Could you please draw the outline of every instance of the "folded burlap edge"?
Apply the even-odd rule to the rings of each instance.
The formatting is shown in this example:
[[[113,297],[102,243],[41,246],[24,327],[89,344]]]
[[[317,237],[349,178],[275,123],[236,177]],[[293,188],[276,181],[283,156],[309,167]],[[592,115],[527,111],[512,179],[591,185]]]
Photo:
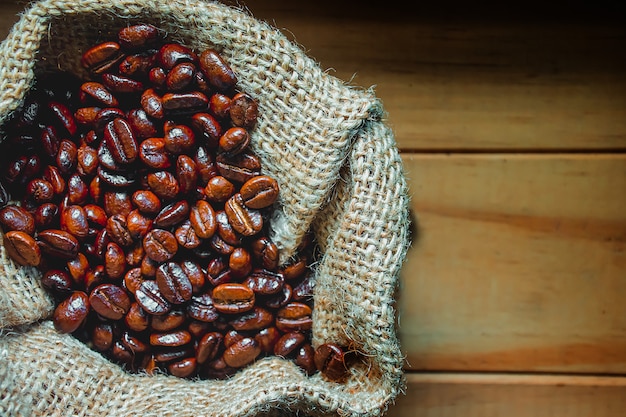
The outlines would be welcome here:
[[[381,122],[382,107],[371,91],[363,91],[345,86],[340,81],[321,73],[319,67],[315,66],[311,69],[337,94],[346,94],[339,100],[351,102],[350,110],[344,115],[334,115],[340,121],[330,126],[316,126],[310,131],[310,126],[300,127],[300,132],[306,132],[302,144],[294,150],[296,154],[307,151],[306,147],[319,142],[316,138],[327,137],[335,141],[333,148],[326,153],[330,156],[332,168],[326,179],[331,185],[316,195],[312,212],[301,213],[306,208],[296,202],[300,222],[304,216],[308,224],[313,221],[327,251],[319,266],[316,282],[328,283],[339,276],[343,276],[337,281],[348,288],[354,287],[359,291],[347,291],[358,308],[346,308],[346,301],[335,296],[346,291],[332,291],[337,285],[320,285],[316,289],[316,304],[320,300],[335,300],[322,308],[316,309],[315,337],[317,341],[330,340],[338,336],[347,340],[357,341],[356,348],[375,357],[371,360],[377,363],[380,355],[380,367],[357,367],[350,383],[343,386],[321,380],[314,383],[315,378],[295,378],[299,393],[304,389],[308,394],[289,394],[266,397],[252,396],[263,401],[252,401],[248,412],[231,414],[246,415],[262,411],[269,406],[285,406],[315,414],[332,412],[344,415],[380,415],[403,388],[402,366],[403,362],[395,333],[394,303],[393,292],[406,249],[407,209],[406,187],[392,132]],[[3,261],[4,273],[20,275],[20,287],[28,308],[28,299],[42,301],[37,309],[29,309],[12,298],[6,305],[13,305],[10,315],[0,310],[0,322],[7,326],[14,326],[48,317],[53,307],[49,298],[38,283],[38,272],[24,268],[7,271],[7,264]],[[392,220],[393,227],[384,229],[382,236],[363,235],[361,230],[355,232],[351,227],[355,220],[350,213],[371,211],[372,203],[380,197],[374,189],[368,189],[366,204],[355,204],[351,198],[363,191],[371,179],[382,180],[381,189],[393,181],[398,181],[391,193],[392,197],[398,197],[391,213],[386,210],[374,214],[375,219],[363,219],[370,224],[389,220],[379,216],[395,216]],[[276,148],[271,139],[278,137],[283,143],[286,139],[270,126],[277,121],[269,116],[266,120],[260,120],[259,131],[255,135],[256,152],[261,156],[265,166],[293,182],[292,170],[301,174],[295,176],[297,182],[310,165],[302,165],[303,160],[308,164],[315,164],[318,160],[299,156],[289,167],[289,174],[285,175],[283,160],[293,157],[290,153],[273,156]],[[32,81],[25,77],[11,78],[5,83],[7,74],[16,75],[2,66],[0,74],[0,117],[17,107],[24,91],[28,89]],[[104,6],[92,1],[65,2],[61,1],[43,1],[36,4],[21,17],[26,20],[52,16],[59,11],[59,7],[69,5],[70,9],[75,11],[86,5],[94,6],[103,13],[110,13],[109,5]],[[29,334],[36,334],[43,329],[50,331],[50,322],[23,328],[14,328],[25,337],[16,344],[11,344],[12,337],[0,337],[0,364],[4,365],[18,359],[8,346],[24,348]],[[328,253],[328,248],[333,248],[338,253],[348,253],[347,249],[358,247],[351,241],[346,241],[346,237],[351,235],[362,236],[365,246],[356,258],[339,261]],[[354,174],[356,164],[368,160],[365,175],[356,182],[357,189],[344,186],[350,182],[349,177],[338,182],[340,166]],[[142,16],[146,9],[132,10],[137,1],[118,1],[114,12],[116,16]],[[395,249],[381,258],[373,260],[374,264],[367,264],[372,247],[382,247],[384,253],[388,247],[380,244],[393,245]],[[57,407],[59,401],[71,408],[76,399],[69,395],[45,404]],[[258,80],[242,88],[259,94],[267,84],[265,80],[259,85]],[[264,30],[274,30],[248,16],[237,11],[237,18],[260,24]],[[284,200],[280,206],[284,213],[273,220],[280,224],[281,217],[288,218],[292,213],[285,213],[284,209],[292,206]],[[210,2],[191,2],[223,12],[222,5]],[[14,402],[16,396],[9,394],[13,388],[2,386],[0,392],[9,392],[3,399]],[[281,40],[290,53],[303,54],[297,48],[285,40]],[[235,59],[237,52],[231,52],[230,61],[236,70],[244,65]],[[282,232],[276,232],[279,241],[281,234],[294,236],[294,229],[287,225]],[[18,24],[11,32],[9,41],[24,33]],[[312,100],[310,95],[295,91],[295,97],[306,102]],[[367,136],[367,151],[357,146],[361,136]],[[338,314],[355,320],[353,324],[345,326],[345,320],[335,320]],[[358,278],[365,268],[371,269],[373,274],[364,279]],[[29,75],[34,69],[31,62],[17,66],[23,71],[26,64]],[[29,379],[27,375],[10,373],[14,376],[19,375],[19,379],[7,377],[5,381]],[[390,163],[393,167],[392,181],[382,170],[386,170]],[[285,67],[302,65],[301,60],[308,64],[313,63],[299,56],[296,63]],[[318,110],[316,123],[329,117]],[[302,179],[306,186],[312,188],[320,187],[319,182],[309,183]],[[374,325],[364,328],[360,326],[369,319],[373,320]],[[51,333],[47,338],[57,345],[61,343]],[[345,225],[342,233],[332,234],[333,229]],[[281,66],[270,62],[269,66],[280,73]],[[106,372],[118,368],[107,361]],[[34,38],[23,42],[37,42],[37,36],[42,36],[44,32],[40,32]],[[352,275],[352,280],[344,274],[337,274],[338,269]],[[37,385],[36,375],[31,374],[32,383]],[[293,114],[292,110],[283,107],[282,112]],[[282,246],[297,245],[297,239]],[[0,51],[7,48],[6,40],[0,47]],[[156,409],[155,414],[163,415],[164,410]],[[146,1],[141,4],[154,6],[154,2]],[[386,196],[383,201],[387,207],[390,199]],[[80,385],[80,378],[73,383],[74,387]],[[291,197],[295,201],[300,197],[295,193]],[[275,358],[283,366],[292,366]],[[252,369],[239,373],[246,376]],[[385,149],[374,149],[381,143]],[[204,381],[194,385],[193,392]],[[247,79],[244,74],[240,79],[245,83]],[[326,101],[318,97],[323,104],[319,107],[324,107]],[[389,240],[395,233],[398,240]],[[56,335],[66,341],[68,336]],[[267,361],[263,361],[258,366],[262,368]],[[380,164],[378,157],[384,160],[385,164]],[[15,88],[4,88],[7,83]],[[41,405],[43,401],[36,401],[32,403]],[[28,398],[23,391],[19,396]],[[188,409],[182,409],[182,413],[189,413]],[[290,100],[280,102],[285,106]],[[21,88],[21,95],[15,94]],[[228,48],[223,51],[228,56]],[[371,287],[363,287],[364,282]],[[190,2],[181,2],[188,6]],[[89,355],[98,354],[90,351]],[[362,297],[364,291],[368,296]]]

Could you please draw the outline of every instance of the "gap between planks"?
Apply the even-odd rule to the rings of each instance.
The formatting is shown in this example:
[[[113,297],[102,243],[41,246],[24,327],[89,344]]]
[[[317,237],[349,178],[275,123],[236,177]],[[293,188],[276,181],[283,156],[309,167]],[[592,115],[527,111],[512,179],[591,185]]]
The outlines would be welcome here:
[[[464,384],[501,385],[552,385],[557,386],[561,385],[576,386],[622,387],[626,388],[626,376],[571,375],[567,374],[549,374],[535,373],[531,374],[515,373],[492,373],[488,372],[482,373],[452,373],[414,372],[405,372],[406,379],[409,386],[419,384]]]

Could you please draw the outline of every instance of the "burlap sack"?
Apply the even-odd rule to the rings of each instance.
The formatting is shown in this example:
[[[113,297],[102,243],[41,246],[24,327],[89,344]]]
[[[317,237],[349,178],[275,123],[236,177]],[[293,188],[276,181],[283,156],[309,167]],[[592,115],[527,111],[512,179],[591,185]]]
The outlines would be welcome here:
[[[353,367],[347,383],[328,382],[319,374],[307,378],[293,363],[275,357],[263,359],[225,381],[192,381],[164,375],[131,375],[69,335],[58,334],[48,319],[55,305],[39,284],[39,273],[31,268],[19,268],[0,250],[0,416],[241,416],[280,412],[317,415],[326,414],[380,416],[404,388],[403,357],[396,337],[394,298],[400,268],[408,245],[408,195],[401,161],[391,129],[385,124],[383,107],[372,91],[349,86],[324,72],[319,65],[276,29],[241,10],[203,0],[44,0],[30,5],[0,47],[0,125],[19,105],[37,73],[56,68],[82,74],[78,59],[84,49],[131,22],[150,22],[167,31],[169,38],[199,49],[211,46],[219,50],[237,73],[240,87],[258,99],[261,116],[253,135],[253,150],[261,157],[265,172],[278,180],[282,194],[271,223],[273,239],[280,245],[285,262],[311,226],[323,252],[315,273],[314,347],[325,341],[343,342],[363,353],[366,359]]]

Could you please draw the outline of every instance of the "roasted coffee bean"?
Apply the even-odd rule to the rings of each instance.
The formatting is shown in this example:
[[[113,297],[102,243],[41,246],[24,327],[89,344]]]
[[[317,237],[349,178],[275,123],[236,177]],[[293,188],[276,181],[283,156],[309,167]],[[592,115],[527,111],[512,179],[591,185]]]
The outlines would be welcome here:
[[[145,280],[141,272],[141,268],[137,267],[133,267],[127,271],[124,276],[123,285],[126,290],[133,295],[134,295],[137,290],[141,284]]]
[[[279,191],[278,185],[275,179],[265,175],[261,175],[250,179],[242,185],[240,191],[244,204],[251,209],[262,209],[268,207],[274,203],[278,197]]]
[[[230,115],[231,98],[224,94],[216,93],[211,96],[209,104],[209,111],[219,119],[224,119],[231,116]]]
[[[151,316],[145,312],[141,306],[137,302],[133,302],[124,318],[125,323],[128,328],[133,331],[138,332],[142,332],[147,329],[151,324]],[[157,316],[152,316],[153,317],[159,317]]]
[[[306,340],[306,336],[302,333],[298,332],[288,332],[279,338],[274,347],[274,355],[281,356],[287,358],[295,355],[298,351],[300,347],[304,344]]]
[[[100,110],[96,117],[96,122],[94,128],[94,132],[97,136],[102,137],[104,130],[108,123],[116,119],[121,118],[125,118],[125,112],[118,108],[108,107]]]
[[[132,201],[135,206],[141,212],[146,215],[154,215],[161,211],[161,202],[157,196],[152,192],[148,190],[139,190],[132,194]]]
[[[113,93],[120,94],[141,93],[144,89],[143,83],[134,79],[119,75],[110,73],[102,74],[102,83],[107,89]]]
[[[268,327],[261,330],[256,334],[255,339],[264,353],[274,353],[274,347],[281,336],[281,334],[276,327]]]
[[[186,155],[179,155],[176,162],[176,169],[175,173],[179,186],[181,195],[187,195],[196,189],[197,178],[198,178],[195,161],[192,158]]]
[[[142,94],[140,101],[141,106],[147,115],[153,118],[158,119],[162,119],[164,115],[164,111],[163,102],[161,98],[154,89],[146,89]]]
[[[171,165],[171,161],[166,149],[165,138],[148,138],[141,142],[139,149],[139,156],[142,162],[148,167],[156,169],[168,169]]]
[[[113,284],[106,283],[96,286],[91,292],[89,296],[89,302],[93,310],[103,317],[113,320],[118,320],[124,317],[130,308],[131,302],[126,292],[123,288]]]
[[[196,234],[203,239],[208,239],[212,237],[215,232],[217,226],[215,217],[215,213],[211,205],[207,202],[199,199],[190,210],[189,220]]]
[[[186,316],[184,311],[180,310],[172,310],[166,314],[152,317],[150,327],[153,331],[158,332],[167,332],[176,329],[180,327],[184,324],[186,320]]]
[[[227,156],[237,155],[247,149],[250,143],[250,137],[248,132],[246,129],[239,127],[232,127],[225,132],[220,138],[218,144],[219,148],[219,152],[221,152]]]
[[[35,226],[39,229],[46,229],[50,228],[59,227],[59,213],[58,206],[53,203],[45,203],[38,206],[34,213],[33,218],[34,216]]]
[[[22,207],[15,205],[8,205],[1,209],[0,210],[0,226],[4,232],[6,232],[14,230],[21,231],[29,235],[33,236],[35,231],[35,220],[32,214]]]
[[[235,231],[245,236],[251,236],[260,232],[263,227],[263,218],[260,212],[256,210],[248,208],[245,204],[240,193],[237,193],[228,199],[224,206],[224,210],[227,216],[229,222]]]
[[[228,200],[235,192],[235,187],[231,181],[220,175],[216,175],[209,179],[206,186],[204,190],[205,195],[208,200],[213,202],[222,203]]]
[[[69,140],[65,139],[60,142],[58,152],[56,158],[56,164],[58,168],[63,175],[68,175],[72,174],[76,167],[77,163],[77,148],[76,144]]]
[[[113,157],[118,164],[129,164],[135,161],[138,155],[138,146],[130,125],[125,119],[117,118],[107,124],[104,131],[104,139]]]
[[[166,229],[181,223],[188,218],[190,212],[190,208],[188,203],[185,199],[169,204],[162,209],[154,219],[154,225],[159,228]]]
[[[37,236],[39,246],[42,252],[54,257],[67,260],[74,259],[78,253],[80,245],[77,239],[71,234],[65,231],[56,229],[45,229],[47,230],[40,231]]]
[[[153,193],[157,195],[160,199],[165,201],[172,200],[179,194],[179,185],[174,175],[167,171],[158,171],[148,174],[147,179],[148,186]]]
[[[155,63],[156,59],[155,55],[149,51],[145,52],[129,55],[122,59],[118,66],[118,72],[123,76],[140,79],[148,77],[149,72]]]
[[[136,300],[143,310],[152,315],[160,315],[167,314],[171,309],[171,305],[163,296],[160,292],[157,283],[152,280],[144,280],[136,290],[135,295]]]
[[[89,81],[82,84],[80,90],[81,102],[85,105],[92,105],[104,107],[116,107],[120,104],[115,96],[101,83],[93,81]]]
[[[131,211],[128,215],[126,219],[128,231],[130,232],[133,239],[138,240],[143,239],[152,228],[153,224],[153,220],[149,218],[142,214],[139,210],[136,209]]]
[[[119,62],[123,57],[119,43],[113,42],[105,42],[88,49],[82,56],[81,63],[83,67],[96,74],[100,74],[107,71]]]
[[[55,328],[62,333],[71,333],[76,331],[85,321],[89,312],[90,306],[89,300],[87,294],[82,291],[73,291],[70,296],[57,305],[53,313],[53,323]]]
[[[147,278],[155,278],[157,269],[159,265],[159,262],[153,260],[153,259],[146,255],[143,259],[140,266],[141,272],[142,275]],[[144,251],[145,253],[145,246]]]
[[[125,255],[123,250],[117,243],[113,242],[109,242],[106,247],[106,250],[104,256],[104,263],[105,271],[107,275],[110,279],[117,280],[123,277],[127,267],[126,262]]]
[[[188,219],[179,224],[179,225],[174,232],[176,238],[179,245],[187,249],[194,249],[201,245],[202,242],[192,227],[191,223]]]
[[[99,229],[106,227],[107,218],[107,214],[105,210],[101,207],[97,205],[93,204],[87,204],[83,207],[90,228]],[[124,214],[124,211],[121,210],[113,214]]]
[[[42,275],[41,282],[44,287],[49,290],[58,295],[68,293],[72,291],[74,284],[73,280],[68,273],[62,270],[56,269],[52,269],[47,271]]]
[[[129,110],[127,116],[127,120],[137,140],[141,141],[148,138],[157,136],[158,131],[157,127],[155,124],[148,116],[144,110],[140,108]]]
[[[226,314],[232,314],[245,312],[250,310],[254,307],[255,299],[255,293],[248,287],[239,283],[225,283],[217,286],[213,289],[212,294],[213,304],[218,312]]]
[[[37,205],[48,202],[51,202],[54,196],[54,190],[51,184],[47,181],[43,179],[39,178],[35,178],[29,182],[26,188],[26,197],[35,204]]]
[[[189,345],[182,345],[184,346],[166,347],[155,347],[154,352],[154,358],[157,362],[162,364],[169,363],[189,357],[194,356],[194,350],[193,346]]]
[[[128,229],[127,221],[125,216],[121,214],[116,214],[108,218],[106,226],[106,231],[110,239],[116,243],[123,247],[128,247],[132,245],[134,241],[131,233]]]
[[[198,91],[192,91],[194,92],[178,93],[167,93],[162,96],[162,106],[165,114],[171,116],[186,115],[190,115],[197,112],[202,112],[208,109],[209,100],[204,94]]]
[[[229,245],[235,246],[236,247],[242,245],[242,236],[234,230],[229,221],[227,215],[224,210],[219,210],[215,216],[217,224],[217,233],[222,240]],[[231,250],[228,254],[232,254]]]
[[[314,360],[317,370],[318,370],[331,381],[341,381],[347,376],[348,370],[343,349],[338,345],[331,343],[324,343],[317,347],[314,356]]]
[[[97,150],[85,144],[83,144],[78,148],[77,153],[77,172],[82,176],[94,176],[97,172],[97,168],[99,163]]]
[[[258,104],[250,95],[244,92],[239,92],[232,98],[229,110],[231,120],[233,125],[249,129],[253,128],[256,124],[258,116]]]
[[[191,118],[191,126],[194,130],[197,136],[205,141],[206,146],[213,148],[217,147],[219,140],[222,135],[222,128],[218,121],[209,113],[196,113]]]
[[[190,62],[183,62],[174,66],[169,72],[166,78],[166,87],[168,91],[176,92],[184,90],[191,86],[195,79],[195,75],[196,69],[194,64]]]
[[[102,229],[97,232],[93,244],[93,250],[88,252],[89,255],[97,257],[99,260],[103,260],[106,250],[108,244],[111,240],[108,233],[106,229]]]
[[[250,363],[254,362],[261,352],[261,349],[255,339],[251,338],[245,338],[230,346],[224,351],[223,358],[227,365],[236,368],[240,368],[250,364]]]
[[[147,344],[143,342],[138,338],[133,336],[130,332],[126,331],[122,333],[120,340],[121,342],[127,349],[135,354],[140,353],[146,352],[149,348]]]
[[[59,102],[55,101],[50,101],[48,104],[48,109],[52,117],[54,123],[66,133],[71,137],[77,134],[77,125],[72,113],[67,106]]]
[[[178,250],[178,244],[174,235],[167,230],[159,229],[152,229],[146,236],[143,241],[143,245],[147,256],[157,262],[164,262],[168,261],[174,257]]]
[[[115,340],[113,346],[111,349],[111,353],[114,358],[118,361],[125,364],[130,365],[133,361],[135,357],[134,352],[133,352],[120,341],[122,340]]]
[[[269,308],[274,309],[278,309],[284,306],[292,300],[293,294],[293,290],[290,284],[285,283],[280,291],[264,298],[264,305]]]
[[[197,362],[200,364],[210,361],[216,358],[220,351],[223,341],[223,335],[218,332],[210,332],[203,335],[198,344],[196,355]]]
[[[40,137],[40,141],[45,155],[49,160],[54,160],[58,152],[59,144],[61,139],[58,135],[55,127],[51,125],[47,125],[42,131]],[[77,123],[79,123],[76,117]]]
[[[186,378],[191,376],[195,373],[197,366],[197,360],[193,357],[191,357],[169,364],[167,368],[170,374],[182,378]]]
[[[306,343],[301,346],[296,355],[294,361],[297,365],[307,373],[307,375],[313,375],[316,371],[316,367],[314,359],[314,350],[310,343]]]
[[[108,146],[107,142],[103,140],[100,143],[98,147],[97,152],[99,164],[98,169],[103,167],[108,170],[115,171],[120,171],[123,169],[122,165],[118,164],[113,156],[111,151]]]
[[[133,50],[140,49],[154,45],[159,39],[159,30],[154,26],[145,23],[128,26],[121,29],[118,33],[118,39],[121,47],[128,50]]]
[[[78,253],[74,259],[68,260],[66,264],[68,273],[76,285],[80,285],[84,280],[86,274],[89,269],[89,262],[86,256],[82,253]]]
[[[167,72],[163,68],[159,67],[154,67],[150,69],[148,76],[150,82],[154,88],[159,89],[163,88],[165,85],[167,77]]]
[[[301,332],[310,330],[312,326],[312,310],[308,305],[300,302],[292,302],[281,308],[276,314],[276,327],[280,330],[284,332],[297,331]]]
[[[280,292],[284,284],[284,279],[282,274],[267,270],[261,269],[256,269],[250,273],[243,283],[245,285],[252,290],[255,294],[262,295],[271,295]]]
[[[150,344],[154,346],[167,347],[176,347],[185,345],[191,342],[192,338],[190,333],[185,330],[179,330],[175,331],[160,333],[154,333],[150,334]]]
[[[241,278],[247,276],[251,272],[253,264],[252,263],[252,259],[249,253],[246,249],[242,247],[238,247],[233,250],[229,257],[229,267],[234,278]]]
[[[275,243],[271,241],[268,237],[262,237],[251,242],[252,253],[255,259],[264,269],[273,270],[278,266],[279,256],[279,250]]]
[[[174,262],[168,262],[163,264],[157,269],[156,276],[156,281],[162,295],[172,304],[182,304],[191,299],[192,295],[192,286],[189,279],[180,265]]]
[[[198,58],[196,54],[190,49],[182,45],[175,43],[168,43],[161,47],[157,55],[157,59],[160,66],[166,70],[170,70],[179,63],[186,62],[197,62]]]
[[[208,81],[212,87],[221,92],[227,91],[233,88],[237,82],[237,78],[234,72],[218,52],[212,49],[206,49],[199,55],[199,64],[202,71],[206,76]]]
[[[213,257],[208,263],[206,269],[207,279],[211,285],[215,287],[223,283],[229,282],[232,278],[230,274],[230,270],[228,268],[228,263],[224,261],[223,257]]]
[[[70,176],[67,181],[67,195],[69,204],[75,204],[82,205],[86,203],[89,193],[89,189],[87,185],[84,181],[81,176],[75,173]]]
[[[105,212],[107,216],[111,216],[120,215],[125,217],[133,210],[132,202],[131,198],[127,192],[123,191],[105,191],[103,197],[103,207]]]
[[[142,261],[145,256],[145,250],[143,247],[142,242],[138,240],[134,243],[132,247],[128,248],[126,252],[126,261],[129,267],[134,268],[139,267]]]
[[[259,330],[271,326],[274,320],[272,313],[261,307],[256,306],[251,310],[241,314],[231,320],[230,324],[236,331],[248,331]]]
[[[70,205],[62,212],[60,221],[61,229],[72,234],[75,237],[80,240],[87,238],[89,234],[89,227],[87,215],[83,207],[78,205]]]
[[[108,350],[113,344],[114,338],[113,326],[109,323],[97,323],[94,327],[91,333],[91,340],[93,344],[96,349],[103,352]]]
[[[217,167],[220,174],[230,180],[236,182],[243,183],[256,176],[260,175],[261,171],[261,165],[259,159],[255,156],[247,152],[244,152],[228,158],[225,154],[218,154],[216,158]]]
[[[118,172],[107,170],[100,166],[97,171],[98,176],[103,182],[105,184],[112,187],[119,188],[128,187],[133,185],[136,180],[134,172],[130,171],[122,172]]]
[[[208,293],[204,293],[202,294],[192,296],[190,303],[187,304],[186,311],[188,316],[193,319],[203,322],[214,322],[220,317],[214,303],[212,296]]]
[[[66,191],[66,181],[60,171],[56,166],[49,165],[44,168],[42,175],[42,178],[48,182],[49,182],[53,189],[55,196],[59,196],[63,195]]]

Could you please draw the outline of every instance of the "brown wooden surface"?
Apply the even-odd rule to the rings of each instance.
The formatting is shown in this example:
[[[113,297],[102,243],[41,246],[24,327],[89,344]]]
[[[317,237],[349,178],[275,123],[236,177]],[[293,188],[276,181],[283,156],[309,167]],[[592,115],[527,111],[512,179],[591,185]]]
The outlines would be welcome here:
[[[335,76],[365,87],[374,86],[385,105],[403,155],[416,219],[416,239],[402,272],[402,289],[399,299],[399,333],[407,361],[408,390],[389,411],[389,416],[513,416],[585,416],[614,417],[626,415],[626,102],[626,15],[620,2],[504,2],[486,7],[472,2],[431,2],[394,6],[356,2],[261,0],[247,3],[251,13],[279,27]],[[0,1],[0,38],[4,38],[25,2]]]

